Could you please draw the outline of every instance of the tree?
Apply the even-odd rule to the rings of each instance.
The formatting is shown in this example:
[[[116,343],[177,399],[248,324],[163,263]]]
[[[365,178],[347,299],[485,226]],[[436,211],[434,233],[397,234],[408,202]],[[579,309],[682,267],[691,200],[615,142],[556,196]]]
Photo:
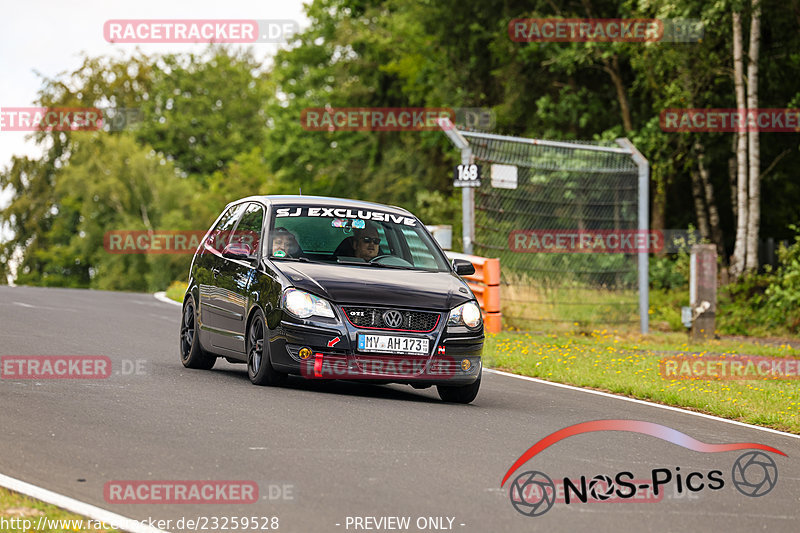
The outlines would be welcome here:
[[[736,133],[737,189],[736,207],[737,221],[736,246],[734,252],[731,271],[734,278],[747,271],[753,271],[759,267],[758,252],[760,221],[760,181],[761,177],[760,160],[759,126],[754,117],[759,105],[758,76],[759,66],[761,5],[760,0],[752,0],[749,43],[747,63],[746,96],[743,62],[743,51],[741,13],[735,10],[733,14],[733,39],[734,73],[738,110],[747,110],[746,125]]]
[[[48,261],[50,265],[63,265],[65,279],[69,274],[68,267],[74,263],[81,267],[80,285],[98,289],[147,291],[160,289],[187,271],[191,255],[153,254],[115,254],[104,248],[104,235],[111,231],[119,232],[143,230],[170,231],[195,229],[192,218],[193,208],[191,186],[187,179],[181,178],[174,166],[147,146],[139,146],[131,135],[108,136],[101,133],[80,135],[74,142],[74,153],[60,175],[55,189],[56,201],[62,211],[49,235],[54,243],[47,252],[62,261]],[[23,272],[21,282],[29,281]],[[56,231],[62,234],[58,239],[53,236]]]
[[[266,119],[263,107],[268,95],[261,63],[254,58],[251,52],[234,52],[225,48],[211,46],[203,55],[185,55],[169,54],[154,59],[152,87],[148,98],[142,105],[144,120],[136,132],[138,140],[155,148],[187,174],[200,181],[229,164],[238,155],[263,144]]]
[[[731,264],[731,273],[734,278],[744,272],[745,267],[747,244],[748,210],[747,193],[747,134],[745,129],[740,129],[736,134],[735,150],[736,160],[736,195],[735,199],[737,220],[736,231],[736,242]],[[743,50],[741,12],[735,10],[732,15],[733,29],[733,46],[734,80],[735,84],[737,109],[742,110],[747,107],[745,93],[743,59]]]
[[[760,157],[759,126],[755,121],[748,129],[748,170],[749,174],[748,187],[747,242],[745,265],[745,270],[752,271],[758,268],[758,244],[760,224]],[[747,108],[754,111],[759,108],[758,78],[758,68],[760,37],[761,0],[752,0],[752,8],[747,73]]]

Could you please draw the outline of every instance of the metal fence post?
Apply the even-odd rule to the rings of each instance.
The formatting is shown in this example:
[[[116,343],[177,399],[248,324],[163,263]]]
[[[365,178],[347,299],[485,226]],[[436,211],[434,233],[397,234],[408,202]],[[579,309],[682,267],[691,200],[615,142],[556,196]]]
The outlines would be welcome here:
[[[475,232],[474,201],[474,188],[465,186],[462,190],[462,249],[464,254],[472,254]],[[467,141],[459,132],[450,120],[446,117],[441,117],[438,121],[439,125],[451,141],[461,152],[461,163],[465,165],[471,164],[473,159],[471,147]]]
[[[630,150],[632,157],[638,168],[638,230],[646,236],[649,229],[649,162],[627,138],[616,139],[620,145]],[[646,249],[638,251],[638,278],[640,325],[641,333],[647,334],[649,330],[649,268],[648,253]],[[647,237],[645,242],[650,242]]]
[[[474,187],[462,187],[462,225],[463,253],[473,255],[473,246],[475,235],[475,226],[474,205],[475,191]],[[461,156],[462,164],[467,165],[472,163],[472,152],[468,145],[467,147],[461,149]]]

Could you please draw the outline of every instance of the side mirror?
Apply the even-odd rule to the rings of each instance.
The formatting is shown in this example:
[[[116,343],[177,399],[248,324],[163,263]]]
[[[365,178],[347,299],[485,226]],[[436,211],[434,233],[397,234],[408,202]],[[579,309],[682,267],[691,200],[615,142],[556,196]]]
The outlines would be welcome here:
[[[456,273],[462,276],[475,274],[475,268],[473,264],[469,261],[461,259],[453,259],[453,267]]]
[[[222,253],[223,257],[231,259],[244,260],[251,259],[252,249],[247,243],[234,242],[225,246]]]

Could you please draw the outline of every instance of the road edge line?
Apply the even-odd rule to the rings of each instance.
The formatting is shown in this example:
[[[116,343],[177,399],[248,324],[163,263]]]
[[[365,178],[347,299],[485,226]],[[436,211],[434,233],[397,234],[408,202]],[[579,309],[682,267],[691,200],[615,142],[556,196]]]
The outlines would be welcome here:
[[[106,510],[74,499],[5,475],[0,473],[0,486],[72,512],[93,520],[98,520],[108,525],[112,525],[117,529],[133,533],[170,533],[163,530],[144,525],[140,521],[122,516]]]
[[[508,377],[511,377],[542,384],[593,394],[610,398],[627,401],[700,417],[767,432],[796,439],[800,439],[800,435],[794,434],[756,425],[749,424],[734,420],[727,419],[713,415],[689,410],[682,408],[647,401],[606,392],[569,385],[511,373],[484,367],[484,371]]]
[[[153,296],[158,300],[164,303],[167,303],[179,306],[181,306],[181,303],[175,301],[167,297],[165,291],[161,291],[153,293]]]

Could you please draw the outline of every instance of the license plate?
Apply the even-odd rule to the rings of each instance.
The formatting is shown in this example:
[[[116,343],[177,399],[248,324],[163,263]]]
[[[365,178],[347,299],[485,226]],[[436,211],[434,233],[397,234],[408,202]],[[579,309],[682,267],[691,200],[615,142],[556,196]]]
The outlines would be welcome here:
[[[429,340],[425,339],[397,336],[373,335],[364,335],[362,334],[358,336],[358,350],[366,352],[376,352],[391,353],[412,354],[427,355],[429,351]]]

